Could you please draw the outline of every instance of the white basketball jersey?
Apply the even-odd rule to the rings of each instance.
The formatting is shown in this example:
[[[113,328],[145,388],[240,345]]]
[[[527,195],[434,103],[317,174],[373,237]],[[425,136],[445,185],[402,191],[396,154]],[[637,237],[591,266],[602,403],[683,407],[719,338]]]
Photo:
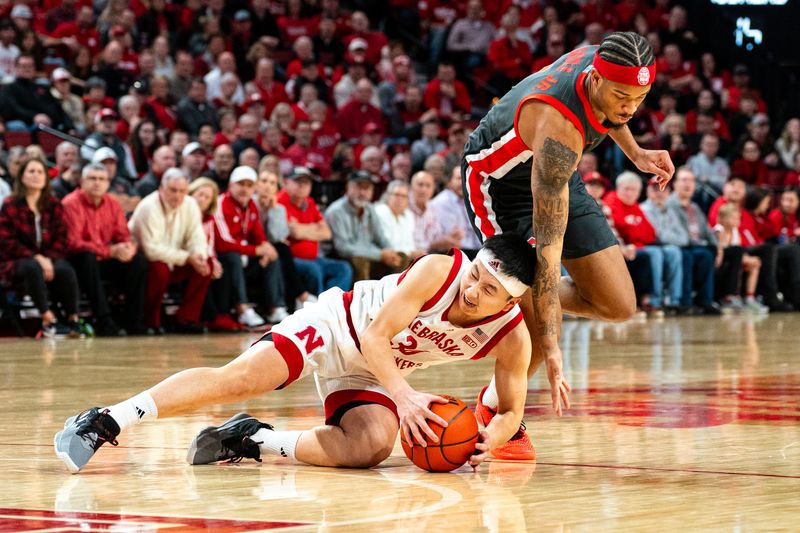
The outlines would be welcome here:
[[[467,327],[460,327],[448,322],[448,313],[458,295],[461,276],[466,274],[472,265],[464,253],[454,249],[454,263],[445,282],[433,297],[427,301],[413,321],[392,339],[392,350],[398,367],[404,374],[416,369],[458,360],[479,359],[487,355],[498,342],[523,319],[519,306],[515,305],[509,311],[499,313]],[[356,283],[352,291],[344,294],[344,307],[351,336],[360,352],[359,334],[365,330],[388,298],[403,281],[405,273],[385,277],[380,280],[361,281]]]

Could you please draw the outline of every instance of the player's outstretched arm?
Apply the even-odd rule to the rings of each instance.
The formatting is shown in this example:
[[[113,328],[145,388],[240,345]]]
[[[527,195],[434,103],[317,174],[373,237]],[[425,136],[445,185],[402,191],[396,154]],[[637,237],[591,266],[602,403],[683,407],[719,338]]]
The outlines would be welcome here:
[[[481,431],[475,454],[470,459],[470,465],[475,467],[488,457],[490,450],[506,443],[520,427],[527,394],[527,372],[530,362],[531,344],[530,337],[524,324],[520,323],[499,342],[493,351],[496,358],[495,369],[495,380],[499,402],[497,412],[487,427]]]
[[[610,130],[609,135],[616,143],[629,159],[636,165],[639,170],[647,174],[652,174],[656,176],[661,190],[663,191],[672,177],[675,171],[674,166],[667,150],[647,150],[640,147],[634,138],[627,125],[622,127]]]
[[[533,310],[535,317],[530,332],[533,342],[537,344],[537,356],[542,358],[546,364],[548,377],[551,387],[552,406],[557,415],[561,415],[561,403],[568,407],[568,402],[561,372],[562,356],[557,341],[561,323],[561,309],[558,293],[562,249],[569,208],[569,196],[568,181],[575,170],[583,147],[583,139],[577,128],[554,108],[541,102],[534,101],[524,105],[520,113],[519,128],[522,139],[532,152],[531,188],[533,201],[532,212],[533,233],[536,240],[537,270],[531,292]],[[526,317],[527,323],[531,317]]]
[[[436,443],[438,439],[425,420],[431,420],[443,426],[447,425],[445,421],[428,408],[429,402],[447,403],[446,399],[438,396],[417,392],[407,382],[398,369],[391,348],[391,339],[411,323],[428,300],[433,297],[445,281],[454,261],[453,257],[442,255],[431,255],[423,258],[413,265],[395,291],[383,304],[373,320],[361,336],[361,344],[362,352],[372,372],[389,393],[397,407],[400,420],[400,429],[409,443],[414,440],[423,446],[427,445],[423,433]]]

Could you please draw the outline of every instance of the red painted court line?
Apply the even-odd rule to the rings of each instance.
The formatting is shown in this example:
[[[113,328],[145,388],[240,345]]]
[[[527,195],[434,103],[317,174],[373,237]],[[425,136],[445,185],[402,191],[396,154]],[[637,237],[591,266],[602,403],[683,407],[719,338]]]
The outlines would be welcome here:
[[[91,521],[88,525],[99,527],[100,530],[113,530],[113,526],[130,528],[139,525],[148,530],[152,529],[152,524],[163,524],[163,528],[156,526],[157,531],[163,529],[173,533],[190,533],[212,530],[234,533],[257,530],[291,528],[311,525],[309,523],[229,519],[127,514],[74,512],[55,512],[51,510],[8,508],[0,508],[0,531],[31,531],[55,528],[70,528],[74,526],[81,526],[82,522]]]
[[[800,475],[787,475],[760,473],[705,470],[695,469],[676,469],[656,467],[646,467],[634,466],[568,463],[554,463],[537,461],[537,465],[572,467],[595,468],[622,470],[633,470],[684,473],[691,473],[720,475],[762,477],[794,479],[800,479]],[[512,461],[501,461],[510,463]]]

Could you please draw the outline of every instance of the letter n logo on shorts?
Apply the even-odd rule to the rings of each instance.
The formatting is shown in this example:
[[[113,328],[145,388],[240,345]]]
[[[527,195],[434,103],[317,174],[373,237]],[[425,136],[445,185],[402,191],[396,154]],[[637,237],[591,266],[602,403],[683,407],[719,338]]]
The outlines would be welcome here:
[[[309,326],[294,335],[300,339],[305,341],[305,347],[306,353],[311,353],[317,348],[323,347],[324,343],[322,337],[318,335],[316,330],[313,326]]]

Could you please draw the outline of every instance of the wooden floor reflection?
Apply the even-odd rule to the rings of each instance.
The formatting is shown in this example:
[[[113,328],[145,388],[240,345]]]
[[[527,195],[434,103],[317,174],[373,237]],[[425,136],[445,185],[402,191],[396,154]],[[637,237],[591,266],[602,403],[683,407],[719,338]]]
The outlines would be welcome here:
[[[221,365],[254,339],[247,336],[170,337],[118,340],[0,341],[0,458],[4,466],[0,475],[0,531],[198,531],[209,529],[236,531],[283,529],[294,531],[484,531],[713,530],[718,531],[797,530],[800,519],[800,314],[751,317],[672,319],[613,325],[582,321],[565,321],[562,340],[566,376],[573,387],[573,407],[562,420],[548,414],[545,378],[538,376],[531,380],[525,419],[540,456],[537,464],[494,462],[474,473],[467,467],[450,474],[427,474],[410,465],[398,445],[389,461],[370,471],[323,469],[288,464],[280,460],[192,468],[184,463],[186,445],[198,430],[243,408],[282,429],[301,429],[321,421],[321,408],[311,379],[243,405],[218,407],[185,418],[144,424],[122,435],[119,448],[104,447],[82,474],[71,477],[53,455],[52,437],[67,416],[85,407],[113,403],[186,366]],[[473,404],[477,391],[492,375],[490,361],[442,366],[412,375],[412,384],[419,389],[459,396]]]

